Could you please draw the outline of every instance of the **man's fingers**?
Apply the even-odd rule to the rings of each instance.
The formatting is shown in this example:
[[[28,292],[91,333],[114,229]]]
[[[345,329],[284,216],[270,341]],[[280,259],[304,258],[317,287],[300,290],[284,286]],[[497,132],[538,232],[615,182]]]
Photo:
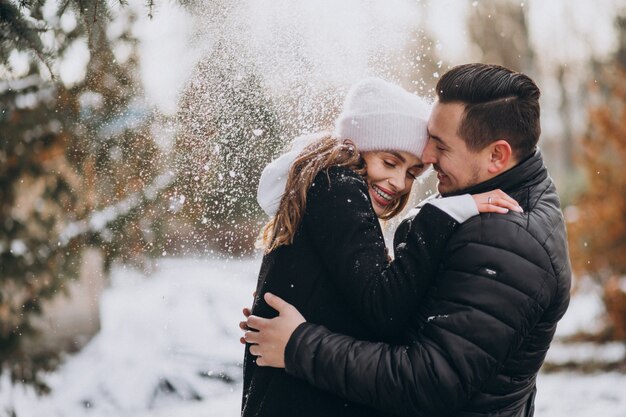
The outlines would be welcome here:
[[[264,294],[264,298],[268,305],[273,308],[279,312],[279,315],[288,308],[292,306],[291,305],[279,297],[268,292]]]
[[[246,331],[243,337],[246,341],[246,342],[254,344],[260,342],[260,337],[259,332],[251,331]]]
[[[260,330],[264,327],[265,323],[269,321],[268,320],[254,315],[250,315],[247,319],[246,323],[249,329],[253,329]]]
[[[258,362],[260,354],[260,349],[258,345],[253,345],[250,345],[249,349],[251,354],[257,356],[257,365],[258,363]]]

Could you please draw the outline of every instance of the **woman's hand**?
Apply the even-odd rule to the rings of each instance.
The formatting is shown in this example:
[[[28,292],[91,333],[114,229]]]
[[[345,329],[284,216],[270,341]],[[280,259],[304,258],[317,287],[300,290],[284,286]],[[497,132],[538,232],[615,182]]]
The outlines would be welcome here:
[[[519,206],[518,202],[505,193],[501,189],[497,189],[485,193],[472,195],[479,212],[483,213],[492,212],[505,214],[510,210],[522,213],[523,209]]]

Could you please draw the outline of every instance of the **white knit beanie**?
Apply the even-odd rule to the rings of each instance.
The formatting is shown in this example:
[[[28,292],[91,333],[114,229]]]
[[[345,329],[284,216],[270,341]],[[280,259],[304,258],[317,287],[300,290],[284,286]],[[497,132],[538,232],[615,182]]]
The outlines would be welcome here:
[[[428,141],[427,124],[431,109],[431,104],[426,100],[408,92],[396,85],[378,78],[366,78],[353,86],[348,93],[344,103],[342,112],[336,121],[334,135],[340,139],[348,139],[354,142],[359,151],[394,150],[405,151],[420,157]]]
[[[408,152],[420,157],[427,142],[427,122],[432,108],[428,101],[404,90],[399,86],[377,78],[367,78],[354,85],[349,91],[344,102],[343,109],[335,124],[334,136],[341,140],[350,139],[356,146],[358,151],[395,150]],[[305,147],[324,136],[324,132],[315,134],[304,135],[294,139],[290,150],[266,166],[262,173],[257,191],[257,200],[262,209],[270,216],[275,215],[286,186],[289,170],[292,164]]]

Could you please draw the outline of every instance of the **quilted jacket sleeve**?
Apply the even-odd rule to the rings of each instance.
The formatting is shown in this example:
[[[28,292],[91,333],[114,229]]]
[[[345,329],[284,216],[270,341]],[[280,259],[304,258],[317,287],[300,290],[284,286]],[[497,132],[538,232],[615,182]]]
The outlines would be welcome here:
[[[495,216],[483,215],[462,225],[451,238],[446,250],[447,258],[436,278],[436,290],[425,299],[430,316],[408,346],[392,346],[382,343],[361,342],[347,336],[331,333],[322,326],[306,323],[298,327],[288,343],[285,356],[287,372],[323,389],[329,390],[340,396],[400,415],[411,416],[446,416],[463,407],[474,393],[496,372],[538,321],[549,304],[557,282],[541,244],[530,237],[526,231],[510,222],[494,220],[480,228],[480,222]],[[523,243],[515,245],[520,251],[508,251],[511,235]]]
[[[458,224],[453,218],[431,205],[426,205],[413,220],[406,234],[406,241],[395,249],[395,261],[389,264],[379,223],[371,205],[366,184],[359,175],[350,170],[341,168],[331,168],[328,174],[320,172],[308,195],[305,225],[324,263],[351,305],[371,328],[382,337],[391,337],[399,333],[431,283],[440,254],[447,240]]]

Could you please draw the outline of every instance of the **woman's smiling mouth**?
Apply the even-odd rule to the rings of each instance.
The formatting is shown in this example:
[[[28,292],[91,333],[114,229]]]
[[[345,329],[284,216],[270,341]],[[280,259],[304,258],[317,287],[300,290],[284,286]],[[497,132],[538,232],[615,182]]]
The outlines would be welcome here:
[[[373,196],[377,203],[381,205],[385,206],[391,203],[394,199],[394,194],[390,191],[376,185],[372,183],[371,187],[374,192]]]

